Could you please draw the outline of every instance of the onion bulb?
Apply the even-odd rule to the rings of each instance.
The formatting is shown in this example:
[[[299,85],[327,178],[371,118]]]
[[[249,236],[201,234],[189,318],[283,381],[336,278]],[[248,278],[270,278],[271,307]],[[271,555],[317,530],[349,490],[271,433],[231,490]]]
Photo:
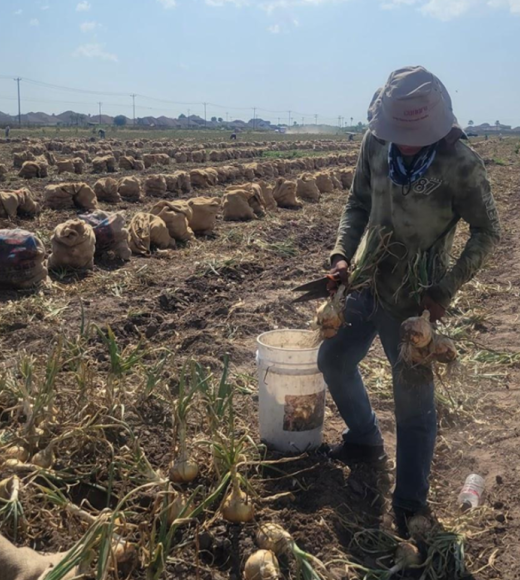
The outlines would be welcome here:
[[[26,462],[29,457],[28,451],[23,447],[18,445],[14,445],[5,449],[1,452],[2,457],[6,462],[10,459],[18,460],[20,462]]]
[[[278,580],[280,577],[280,569],[275,555],[270,550],[259,550],[251,555],[246,562],[244,572],[244,576],[245,580]]]
[[[394,558],[395,560],[395,565],[390,569],[389,573],[394,574],[400,571],[413,567],[418,567],[423,563],[418,549],[412,542],[401,542],[397,547]]]
[[[273,552],[278,556],[288,552],[293,541],[292,536],[280,525],[273,523],[265,523],[260,526],[256,536],[256,541],[259,547],[265,550],[269,550]]]
[[[2,467],[7,468],[15,468],[24,465],[24,462],[14,458],[9,458],[11,459],[7,459],[3,464]]]
[[[429,535],[432,529],[432,524],[430,520],[426,517],[421,515],[415,515],[408,520],[407,525],[410,535],[414,538],[424,538]]]
[[[11,496],[13,485],[14,477],[16,476],[13,476],[0,481],[0,499],[9,500]]]
[[[54,443],[50,443],[46,448],[39,452],[34,455],[32,459],[32,464],[45,469],[50,469],[53,465],[55,461],[55,457],[53,449],[54,447]]]
[[[224,502],[221,510],[223,518],[228,521],[234,523],[246,523],[251,521],[254,516],[254,508],[252,504],[247,501],[247,495],[241,491],[238,485],[233,485],[233,489]]]
[[[197,477],[199,470],[198,464],[187,459],[175,461],[170,469],[170,480],[176,483],[188,483],[192,481]]]
[[[346,289],[344,285],[340,285],[334,296],[318,307],[312,326],[320,332],[320,338],[325,339],[331,338],[335,336],[339,330],[344,324],[344,314],[343,314]]]
[[[458,355],[456,348],[452,340],[446,336],[438,335],[434,335],[433,342],[431,350],[433,359],[440,363],[447,364],[454,362],[457,359]]]
[[[126,564],[133,561],[136,557],[137,553],[135,545],[121,538],[114,539],[112,546],[112,550],[113,556],[118,565]]]
[[[181,493],[176,493],[173,501],[169,504],[167,514],[168,524],[171,526],[180,515],[186,507],[187,503],[185,498]]]
[[[429,346],[424,348],[420,348],[416,347],[409,343],[403,342],[400,347],[400,357],[402,361],[411,366],[415,366],[420,365],[425,366],[429,366],[432,360]]]
[[[402,323],[401,328],[401,337],[404,343],[407,343],[419,349],[427,346],[433,341],[433,329],[430,320],[430,314],[428,310],[425,310],[421,316],[409,318]]]

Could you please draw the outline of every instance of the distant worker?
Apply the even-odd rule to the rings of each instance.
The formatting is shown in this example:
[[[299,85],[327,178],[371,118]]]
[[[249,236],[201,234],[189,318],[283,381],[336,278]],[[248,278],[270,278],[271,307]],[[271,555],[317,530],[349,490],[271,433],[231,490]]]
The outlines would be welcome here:
[[[231,135],[230,139],[235,141],[237,140],[237,136],[236,132],[233,132]]]
[[[348,142],[349,140],[349,142],[353,142],[354,141],[354,137],[353,134],[349,134]]]
[[[104,129],[99,129],[98,134],[100,139],[104,139],[106,134]]]
[[[9,124],[7,127],[6,125],[5,132],[5,138],[7,139],[9,138],[10,130],[11,130]]]

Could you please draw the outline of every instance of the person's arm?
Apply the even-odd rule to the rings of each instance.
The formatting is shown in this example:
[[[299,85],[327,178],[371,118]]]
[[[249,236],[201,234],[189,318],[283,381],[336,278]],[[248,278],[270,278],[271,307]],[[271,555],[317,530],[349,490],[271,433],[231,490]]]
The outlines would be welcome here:
[[[471,280],[482,266],[485,259],[489,256],[500,239],[500,228],[497,210],[483,162],[475,154],[474,161],[474,167],[468,179],[462,184],[454,202],[454,209],[470,227],[470,236],[461,255],[453,266],[439,283],[427,291],[427,296],[437,303],[446,308],[462,285]]]
[[[342,260],[350,264],[355,254],[368,223],[371,209],[371,178],[369,161],[371,140],[371,133],[367,131],[364,137],[358,159],[353,183],[339,225],[336,243],[331,255],[332,265]]]

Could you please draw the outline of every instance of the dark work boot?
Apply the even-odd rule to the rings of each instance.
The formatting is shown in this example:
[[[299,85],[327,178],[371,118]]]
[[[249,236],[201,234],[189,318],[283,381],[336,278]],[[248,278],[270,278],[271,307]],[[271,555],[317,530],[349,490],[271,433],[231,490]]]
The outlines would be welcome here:
[[[347,465],[353,465],[361,463],[372,464],[383,464],[387,461],[387,456],[383,445],[363,445],[350,443],[343,441],[343,442],[335,446],[329,451],[328,455],[331,459],[343,462]]]

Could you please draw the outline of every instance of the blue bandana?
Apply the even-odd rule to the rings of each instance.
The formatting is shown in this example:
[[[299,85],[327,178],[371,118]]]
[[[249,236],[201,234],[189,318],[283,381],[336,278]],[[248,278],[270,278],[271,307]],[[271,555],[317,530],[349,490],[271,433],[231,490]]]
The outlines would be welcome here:
[[[388,156],[389,176],[394,184],[402,186],[411,186],[414,182],[423,177],[435,159],[438,143],[425,147],[418,153],[414,157],[410,166],[407,166],[399,149],[394,143],[390,143]]]

